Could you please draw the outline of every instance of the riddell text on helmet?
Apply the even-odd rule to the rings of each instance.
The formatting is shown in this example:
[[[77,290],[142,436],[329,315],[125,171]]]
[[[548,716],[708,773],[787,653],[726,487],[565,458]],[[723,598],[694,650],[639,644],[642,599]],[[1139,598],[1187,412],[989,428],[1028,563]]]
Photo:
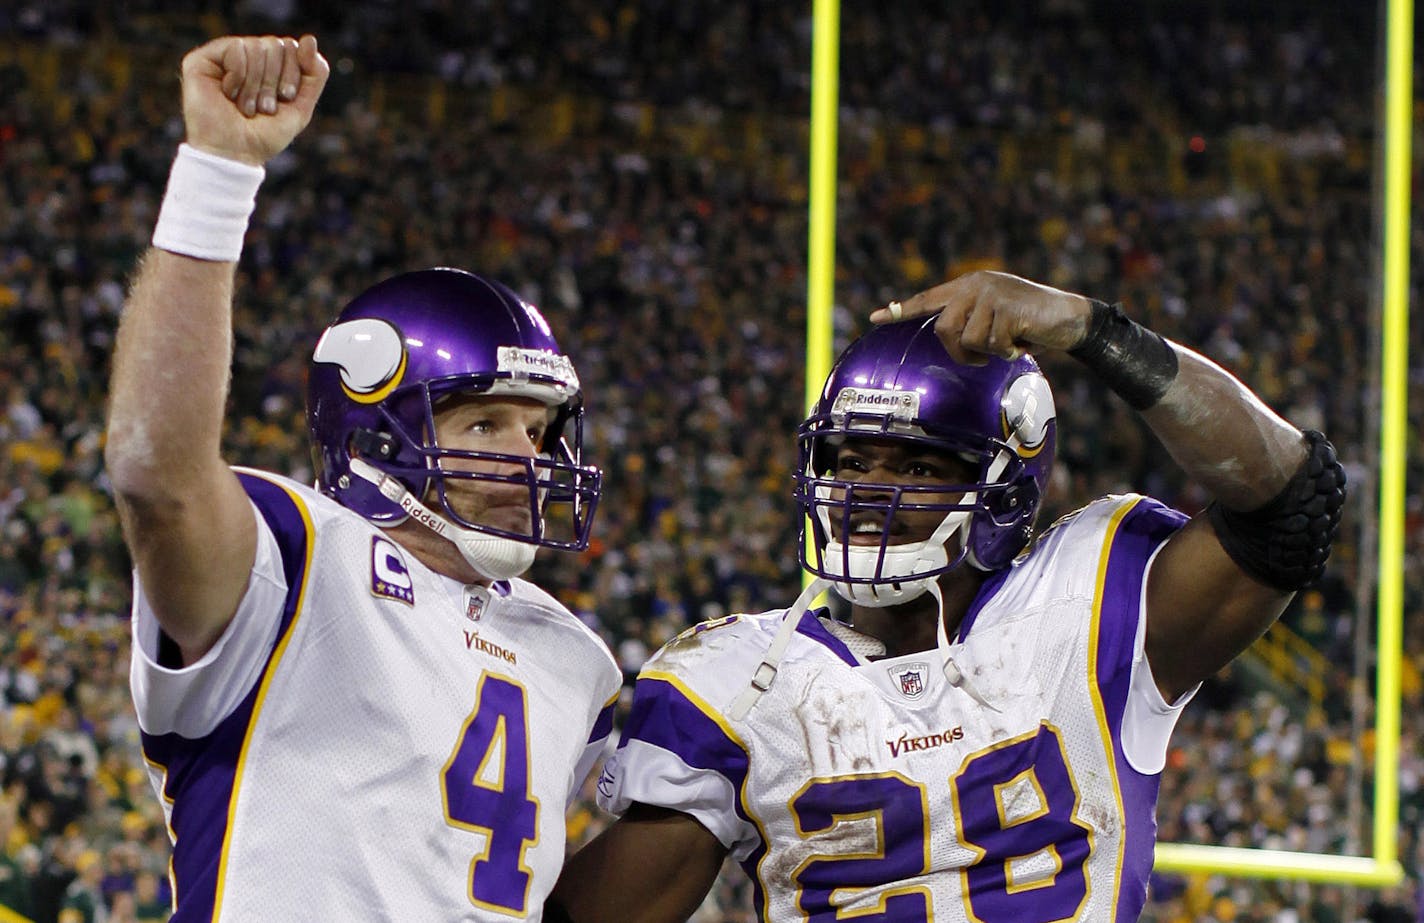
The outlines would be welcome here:
[[[438,534],[443,535],[447,528],[447,523],[417,503],[414,497],[407,493],[400,499],[400,506],[410,517]]]

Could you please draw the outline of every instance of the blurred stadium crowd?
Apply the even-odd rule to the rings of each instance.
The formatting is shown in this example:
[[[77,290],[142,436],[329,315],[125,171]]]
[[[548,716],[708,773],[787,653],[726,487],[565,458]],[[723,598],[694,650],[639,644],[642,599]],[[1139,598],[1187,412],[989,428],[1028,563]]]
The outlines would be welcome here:
[[[392,271],[452,264],[500,277],[546,310],[586,384],[593,458],[608,472],[593,546],[579,558],[541,557],[536,576],[608,639],[630,680],[650,651],[697,619],[785,604],[799,587],[790,476],[802,400],[810,5],[670,0],[318,4],[312,17],[288,0],[209,4],[204,14],[169,12],[175,4],[21,0],[0,10],[0,905],[39,921],[165,920],[167,831],[145,774],[127,688],[129,573],[100,462],[107,359],[129,272],[148,241],[178,133],[177,61],[188,47],[227,31],[316,31],[336,70],[315,124],[269,171],[240,270],[228,457],[308,479],[302,373],[314,335],[349,296]],[[1111,300],[1232,369],[1296,424],[1326,430],[1349,465],[1354,503],[1327,580],[1297,600],[1283,620],[1303,652],[1283,674],[1248,658],[1202,691],[1175,736],[1158,812],[1163,840],[1334,852],[1370,849],[1350,805],[1369,807],[1372,664],[1351,680],[1356,633],[1371,624],[1370,576],[1359,565],[1372,526],[1374,241],[1376,34],[1372,13],[1329,4],[1044,2],[1034,5],[901,3],[843,10],[837,346],[863,325],[868,309],[970,268],[997,267]],[[1411,878],[1387,892],[1161,875],[1143,919],[1160,923],[1422,921],[1420,824],[1424,817],[1424,508],[1424,446],[1410,445],[1401,855]],[[1140,489],[1194,513],[1203,503],[1126,408],[1065,362],[1048,361],[1063,424],[1052,515],[1104,492]],[[697,921],[750,921],[742,875],[726,875]],[[569,814],[574,844],[605,822],[588,797]],[[1414,325],[1414,430],[1424,409],[1424,349]]]

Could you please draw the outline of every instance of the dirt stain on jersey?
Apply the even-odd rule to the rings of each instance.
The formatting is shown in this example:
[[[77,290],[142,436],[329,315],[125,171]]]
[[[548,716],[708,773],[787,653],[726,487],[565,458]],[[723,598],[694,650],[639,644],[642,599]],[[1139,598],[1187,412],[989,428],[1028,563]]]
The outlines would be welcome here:
[[[1105,838],[1111,839],[1116,837],[1120,824],[1120,820],[1115,807],[1091,801],[1086,800],[1081,802],[1076,813],[1082,821],[1086,823]]]
[[[828,827],[805,831],[805,838],[793,841],[787,840],[781,843],[765,857],[758,876],[764,881],[790,881],[794,873],[807,862],[816,858],[841,857],[874,856],[883,849],[883,834],[879,812],[866,814],[836,815]]]
[[[666,644],[655,659],[658,663],[676,662],[683,659],[709,655],[721,650],[726,646],[725,641],[728,637],[725,633],[717,633],[715,629],[736,623],[742,618],[738,614],[703,622],[686,629]]]
[[[866,738],[865,706],[841,689],[812,682],[805,689],[801,698],[793,710],[800,721],[804,742],[804,750],[810,758],[812,769],[818,774],[833,774],[874,769],[874,762],[865,742]]]

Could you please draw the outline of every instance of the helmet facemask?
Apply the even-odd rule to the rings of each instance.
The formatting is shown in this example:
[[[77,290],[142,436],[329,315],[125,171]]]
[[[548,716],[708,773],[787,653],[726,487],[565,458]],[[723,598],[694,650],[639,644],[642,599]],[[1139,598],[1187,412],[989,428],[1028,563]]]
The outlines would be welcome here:
[[[811,542],[802,541],[803,566],[814,575],[830,581],[840,595],[858,606],[881,607],[906,603],[923,594],[936,578],[966,562],[981,569],[968,542],[976,517],[992,516],[1010,487],[1016,455],[1001,443],[929,437],[921,426],[884,415],[851,413],[812,417],[801,429],[801,469],[797,479],[796,497],[811,528]],[[975,473],[970,480],[915,484],[853,481],[837,477],[834,463],[841,447],[863,439],[889,440],[967,463]],[[943,514],[933,532],[920,540],[904,540],[904,516],[928,512]],[[851,535],[872,535],[878,540],[871,545],[848,541]]]
[[[545,398],[553,389],[525,381],[516,388],[499,380],[492,384],[456,379],[421,383],[392,395],[377,408],[383,424],[379,430],[361,429],[352,436],[354,454],[399,483],[414,499],[457,528],[447,533],[429,520],[415,505],[392,496],[404,512],[453,541],[471,559],[470,549],[477,551],[470,563],[485,576],[502,580],[528,569],[537,547],[576,550],[586,547],[599,491],[600,472],[581,463],[582,415],[576,400],[548,407],[549,421],[537,456],[517,455],[483,450],[450,448],[440,444],[436,421],[444,401],[465,394]],[[528,528],[501,527],[461,512],[456,484],[472,484],[491,490],[506,490],[511,484],[527,490]],[[418,431],[411,423],[420,420]]]

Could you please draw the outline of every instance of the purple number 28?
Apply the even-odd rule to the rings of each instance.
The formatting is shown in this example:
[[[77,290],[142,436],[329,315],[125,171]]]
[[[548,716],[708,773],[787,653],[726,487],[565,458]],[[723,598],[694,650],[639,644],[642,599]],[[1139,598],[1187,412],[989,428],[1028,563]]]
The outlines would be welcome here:
[[[1035,923],[1076,918],[1088,894],[1084,865],[1092,849],[1092,831],[1077,816],[1079,798],[1057,729],[1043,723],[1038,729],[969,756],[949,782],[961,845],[975,854],[975,860],[960,870],[965,917],[979,923]],[[930,888],[924,876],[930,871],[930,813],[925,785],[896,773],[812,781],[791,800],[790,809],[802,839],[814,839],[844,821],[872,818],[879,848],[871,852],[817,854],[804,861],[792,875],[798,889],[798,906],[811,923],[853,919],[858,923],[916,923],[933,919]],[[854,906],[858,891],[869,891],[875,901]]]

